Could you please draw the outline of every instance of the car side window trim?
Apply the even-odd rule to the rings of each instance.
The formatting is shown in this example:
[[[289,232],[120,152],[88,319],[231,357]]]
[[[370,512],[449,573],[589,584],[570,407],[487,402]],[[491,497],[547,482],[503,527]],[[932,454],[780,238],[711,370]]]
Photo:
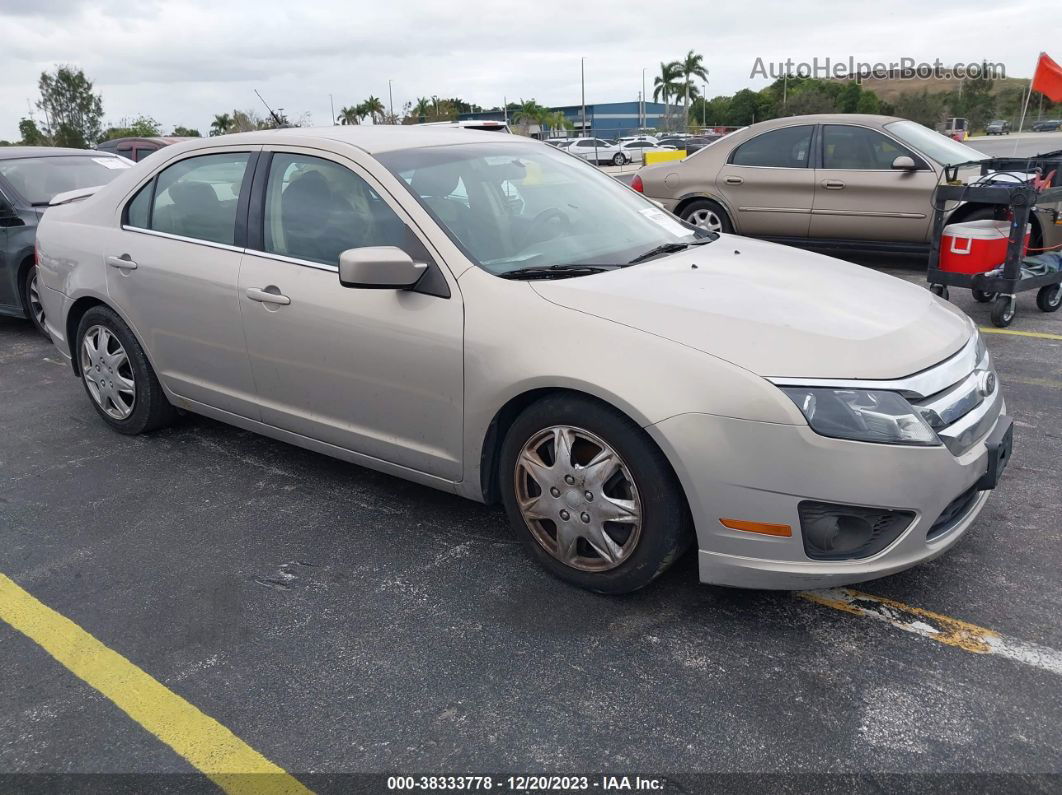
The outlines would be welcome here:
[[[805,122],[776,127],[749,138],[736,145],[727,156],[726,165],[737,168],[771,169],[804,171],[812,169],[813,156],[815,144],[815,135],[818,125]],[[793,166],[753,165],[734,163],[733,160],[741,148],[761,137],[783,130],[794,129],[804,127],[811,127],[808,144],[809,148],[808,156],[804,165],[800,166]]]
[[[915,161],[916,171],[934,171],[924,156],[907,144],[896,138],[883,129],[847,122],[837,122],[839,123],[821,124],[817,125],[817,141],[814,145],[814,151],[817,162],[816,169],[826,171],[859,171],[865,173],[892,173],[896,169],[867,169],[833,168],[825,166],[825,126],[842,126],[862,129],[877,133],[888,139],[905,152]]]
[[[327,151],[311,154],[295,149],[272,149],[262,151],[255,164],[254,172],[250,181],[251,188],[246,210],[246,253],[259,257],[338,274],[338,266],[265,251],[265,211],[269,176],[274,155],[303,156],[327,160],[349,170],[356,176],[361,179],[395,212],[393,196],[390,202],[386,197],[390,194],[366,175],[337,160],[330,158]],[[424,239],[424,235],[414,223],[396,212],[399,219],[417,239],[424,251],[429,269],[411,291],[449,299],[453,293],[439,265]]]
[[[216,151],[212,150],[204,151],[194,150],[185,157],[175,159],[167,163],[152,175],[149,180],[138,187],[122,206],[120,225],[124,231],[133,231],[184,242],[189,242],[232,251],[244,251],[247,246],[247,222],[246,211],[251,189],[251,176],[262,153],[259,148]],[[237,202],[233,245],[153,230],[155,202],[159,175],[171,167],[195,158],[216,154],[244,154],[248,156]],[[130,206],[149,185],[151,194],[148,206],[147,229],[128,224]]]

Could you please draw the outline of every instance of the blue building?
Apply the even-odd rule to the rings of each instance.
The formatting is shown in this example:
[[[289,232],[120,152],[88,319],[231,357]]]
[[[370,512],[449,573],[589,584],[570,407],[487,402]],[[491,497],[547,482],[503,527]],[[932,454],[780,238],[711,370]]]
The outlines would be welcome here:
[[[644,102],[645,122],[643,126],[641,115],[641,103],[637,101],[586,104],[586,130],[582,126],[582,105],[550,107],[550,111],[563,113],[574,128],[567,134],[584,135],[606,138],[614,138],[635,133],[643,127],[653,129],[663,129],[668,126],[667,107],[661,102]],[[503,111],[460,114],[459,119],[504,120],[508,115]],[[683,109],[681,105],[671,105],[670,128],[677,130],[683,129],[682,119]],[[541,134],[536,125],[532,125],[529,132],[537,137]]]

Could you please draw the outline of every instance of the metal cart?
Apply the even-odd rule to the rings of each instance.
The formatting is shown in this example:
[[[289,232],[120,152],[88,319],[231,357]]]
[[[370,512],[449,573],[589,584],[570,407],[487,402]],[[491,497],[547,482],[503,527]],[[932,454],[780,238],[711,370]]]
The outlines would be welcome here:
[[[935,193],[931,247],[927,276],[931,291],[947,300],[949,286],[970,288],[976,301],[984,303],[992,302],[991,321],[998,327],[1009,327],[1016,314],[1016,293],[1038,288],[1037,305],[1042,312],[1054,312],[1062,303],[1062,271],[1023,277],[1021,268],[1026,227],[1036,205],[1042,206],[1040,212],[1050,217],[1046,223],[1054,224],[1059,218],[1058,210],[1043,208],[1046,204],[1062,202],[1062,186],[1039,191],[1027,182],[1013,181],[966,185],[946,184],[938,186]],[[945,203],[950,201],[973,202],[996,206],[1001,214],[1004,208],[1009,208],[1010,224],[1007,252],[1001,275],[971,274],[939,270],[940,248],[945,222]],[[980,166],[982,178],[993,172],[1016,172],[1024,175],[1038,169],[1043,176],[1055,170],[1054,184],[1062,180],[1062,151],[1023,158],[991,158],[975,162]],[[947,167],[945,175],[948,183],[958,183],[957,171],[974,163],[965,163]]]

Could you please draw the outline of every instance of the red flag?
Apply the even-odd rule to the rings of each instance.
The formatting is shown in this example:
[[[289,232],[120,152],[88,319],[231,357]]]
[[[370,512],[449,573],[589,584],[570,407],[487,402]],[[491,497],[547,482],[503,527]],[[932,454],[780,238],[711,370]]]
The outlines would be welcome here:
[[[1032,83],[1032,90],[1039,92],[1055,102],[1062,101],[1062,67],[1045,53],[1041,53]]]

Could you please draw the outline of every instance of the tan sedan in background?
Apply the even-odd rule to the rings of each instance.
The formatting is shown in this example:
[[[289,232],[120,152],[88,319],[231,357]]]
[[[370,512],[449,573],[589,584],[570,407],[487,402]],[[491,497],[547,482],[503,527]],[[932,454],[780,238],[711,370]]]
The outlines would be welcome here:
[[[728,232],[814,246],[927,252],[931,233],[933,191],[944,179],[945,166],[985,159],[986,155],[909,120],[879,115],[837,114],[780,118],[752,125],[714,142],[684,160],[646,167],[640,170],[631,185],[684,219],[707,230]],[[994,212],[990,206],[967,202],[954,210],[948,222],[992,218]],[[1049,227],[1032,218],[1034,247]],[[959,171],[966,180],[980,175],[978,167]]]

